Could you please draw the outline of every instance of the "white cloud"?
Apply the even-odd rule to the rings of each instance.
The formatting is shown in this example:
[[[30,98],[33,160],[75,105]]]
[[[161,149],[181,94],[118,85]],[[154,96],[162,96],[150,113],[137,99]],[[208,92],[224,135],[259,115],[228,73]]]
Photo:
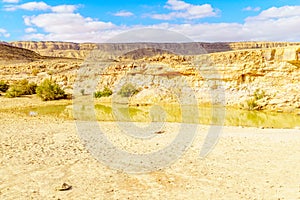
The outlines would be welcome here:
[[[27,3],[26,3],[18,5],[5,5],[4,8],[7,11],[24,10],[33,11],[37,10],[42,11],[50,11],[58,13],[72,13],[79,7],[76,5],[65,5],[51,6],[47,4],[44,2],[29,2]]]
[[[119,11],[119,12],[112,14],[115,16],[124,17],[128,17],[133,16],[135,15],[131,12],[127,11]]]
[[[285,6],[281,7],[278,7],[280,8],[274,7],[270,8],[261,12],[258,16],[252,17],[247,18],[248,21],[253,20],[259,20],[276,19],[283,18],[300,16],[300,6]]]
[[[19,0],[2,0],[3,3],[19,3]]]
[[[210,42],[225,41],[300,41],[300,28],[299,24],[300,20],[300,6],[284,6],[279,8],[273,7],[262,11],[257,15],[253,17],[249,17],[245,19],[244,23],[209,23],[187,24],[172,24],[166,23],[152,26],[154,27],[163,28],[170,30],[176,31],[188,36],[197,41],[206,41]],[[182,9],[186,6],[182,3],[181,6],[177,6],[176,9]]]
[[[19,9],[32,11],[37,10],[48,10],[52,7],[48,5],[44,2],[27,2],[29,3],[25,3],[20,5],[6,5],[5,8],[6,11],[14,11]]]
[[[167,3],[167,5],[165,5],[165,8],[167,8],[171,10],[184,10],[188,9],[191,5],[192,4],[189,4],[183,1],[177,0],[168,0]]]
[[[247,40],[254,41],[300,41],[300,28],[299,24],[300,20],[300,6],[285,6],[278,8],[271,8],[263,11],[256,16],[247,18],[244,23],[216,23],[190,24],[170,25],[166,26],[167,29],[177,31],[189,36],[195,40],[200,41],[208,41],[212,42],[217,41],[243,41]]]
[[[209,23],[179,24],[163,23],[145,26],[144,25],[134,26],[118,26],[110,22],[104,22],[77,14],[73,13],[54,13],[42,14],[35,16],[28,16],[24,17],[24,23],[32,28],[38,28],[44,32],[29,33],[24,39],[52,40],[82,42],[104,42],[111,37],[120,33],[136,28],[156,28],[179,32],[196,41],[214,42],[223,41],[300,41],[300,9],[297,5],[285,7],[273,8],[261,11],[258,15],[251,17],[245,19],[244,23]],[[185,9],[185,4],[177,4],[172,7],[174,9]],[[168,40],[167,36],[160,34],[161,40]]]
[[[243,11],[253,11],[257,12],[261,10],[261,8],[259,7],[253,7],[249,6],[245,8],[244,7]]]
[[[46,34],[42,35],[38,34],[39,40],[43,36],[43,40],[52,40],[81,41],[92,41],[98,38],[103,38],[102,34],[112,30],[116,28],[116,26],[110,22],[104,22],[100,21],[90,18],[85,18],[79,14],[71,13],[50,13],[46,14],[42,14],[35,16],[24,16],[24,20],[25,24],[37,27],[43,30]],[[34,34],[32,35],[28,35],[25,37],[34,39],[38,35]]]
[[[50,9],[54,12],[59,13],[72,13],[79,7],[75,5],[60,5],[58,6],[54,6]]]
[[[37,32],[37,30],[33,28],[29,27],[30,28],[26,28],[25,31],[27,33],[32,33]]]
[[[178,18],[189,19],[198,19],[202,18],[215,16],[217,15],[217,11],[215,9],[214,10],[210,4],[196,5],[190,4],[180,0],[168,0],[165,6],[165,8],[169,9],[173,11],[167,14],[155,14],[151,15],[152,18],[162,20],[170,20]]]
[[[0,28],[0,37],[5,37],[6,38],[10,37],[10,35],[7,31],[7,30]]]

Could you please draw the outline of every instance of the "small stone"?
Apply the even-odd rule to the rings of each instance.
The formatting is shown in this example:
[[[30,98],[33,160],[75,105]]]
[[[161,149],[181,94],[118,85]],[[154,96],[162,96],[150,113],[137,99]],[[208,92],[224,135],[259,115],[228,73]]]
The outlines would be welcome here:
[[[165,132],[166,131],[159,131],[155,132],[155,134],[161,134]]]
[[[29,116],[34,117],[38,115],[38,113],[33,111],[30,111],[29,114]]]
[[[61,187],[56,188],[56,190],[61,191],[65,191],[73,189],[72,188],[72,186],[66,183],[63,183]]]

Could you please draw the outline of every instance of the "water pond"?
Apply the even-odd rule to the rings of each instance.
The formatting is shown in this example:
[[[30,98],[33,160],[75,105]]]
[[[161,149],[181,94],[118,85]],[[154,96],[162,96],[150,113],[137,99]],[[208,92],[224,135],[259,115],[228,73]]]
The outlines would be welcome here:
[[[220,107],[198,106],[197,107],[193,106],[165,105],[143,106],[132,106],[128,107],[124,105],[96,104],[93,109],[93,116],[87,116],[86,120],[95,118],[100,121],[131,121],[140,122],[161,121],[174,122],[197,123],[208,125],[213,124],[231,126],[258,127],[273,128],[291,128],[300,127],[300,116],[293,113],[281,113],[266,111],[250,111],[238,109],[228,108],[225,109]],[[18,111],[24,114],[35,113],[39,115],[49,115],[57,117],[63,117],[69,119],[73,119],[73,112],[70,105],[55,105],[51,106],[47,106],[24,108]],[[82,106],[79,111],[83,115],[90,115],[90,113],[86,107]]]

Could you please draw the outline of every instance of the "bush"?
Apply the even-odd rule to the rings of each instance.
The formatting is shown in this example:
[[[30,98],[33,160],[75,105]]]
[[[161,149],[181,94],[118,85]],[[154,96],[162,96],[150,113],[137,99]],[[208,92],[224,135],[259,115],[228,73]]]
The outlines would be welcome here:
[[[120,96],[125,97],[130,97],[138,93],[139,91],[133,84],[129,83],[125,84],[124,84],[118,93]]]
[[[31,72],[31,73],[33,76],[37,76],[38,72],[39,74],[39,69],[33,69]]]
[[[265,98],[266,95],[264,90],[256,89],[254,93],[253,92],[253,97],[252,97],[247,100],[246,101],[244,105],[245,105],[244,107],[249,110],[260,110],[262,109],[262,105],[261,107],[258,102],[262,99]]]
[[[39,97],[43,100],[45,101],[54,100],[62,99],[66,97],[64,90],[61,89],[60,86],[53,81],[48,79],[46,79],[36,88],[36,92]]]
[[[5,81],[0,81],[0,92],[6,92],[8,90],[9,86]]]
[[[25,79],[18,81],[9,88],[6,93],[6,96],[10,98],[19,97],[25,95],[31,95],[36,93],[36,89],[37,85],[34,83],[29,83],[29,81]]]
[[[246,102],[248,111],[249,110],[257,110],[258,108],[258,106],[256,100],[253,98],[248,99]]]
[[[6,96],[6,97],[11,98],[19,97],[22,96],[22,91],[18,88],[13,86],[7,91]]]
[[[85,90],[83,89],[81,89],[80,92],[83,96],[85,94]]]
[[[95,98],[107,97],[111,96],[113,92],[112,91],[112,90],[107,87],[105,87],[104,90],[95,92],[94,95]]]
[[[259,100],[265,97],[265,91],[264,90],[256,89],[253,95],[254,95],[255,100]]]

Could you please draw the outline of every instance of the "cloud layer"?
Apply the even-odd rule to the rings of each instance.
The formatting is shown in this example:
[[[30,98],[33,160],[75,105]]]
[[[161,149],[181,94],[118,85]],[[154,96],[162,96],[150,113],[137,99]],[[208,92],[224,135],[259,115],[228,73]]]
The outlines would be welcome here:
[[[10,35],[7,31],[7,30],[0,28],[0,37],[5,37],[6,38],[10,37]]]
[[[247,11],[252,11],[257,12],[261,10],[261,8],[259,7],[253,7],[249,6],[245,8],[242,10]]]
[[[216,16],[217,12],[214,10],[210,4],[196,5],[190,4],[180,0],[168,0],[165,6],[164,7],[172,11],[173,12],[171,12],[167,14],[154,14],[150,16],[155,19],[166,20],[171,20],[179,18],[186,19],[198,19],[208,17]]]
[[[135,15],[131,12],[127,11],[120,11],[118,12],[113,14],[114,16],[123,17],[128,17],[133,16]]]
[[[67,5],[51,6],[47,4],[44,2],[30,2],[26,3],[18,5],[6,5],[5,8],[6,11],[24,10],[31,11],[47,11],[51,10],[52,12],[65,13],[71,13],[75,11],[78,7],[77,5]]]
[[[5,7],[7,10],[12,11],[20,9],[24,10],[33,11],[38,10],[43,13],[22,17],[26,26],[24,39],[29,40],[52,40],[82,42],[104,42],[111,37],[123,32],[139,28],[156,28],[179,32],[196,41],[216,42],[221,41],[299,41],[300,37],[300,6],[293,6],[273,7],[258,12],[259,8],[249,7],[243,9],[249,11],[257,11],[257,15],[247,18],[241,23],[197,23],[196,19],[215,16],[218,14],[217,9],[212,8],[209,4],[198,5],[190,4],[180,0],[168,0],[164,6],[168,13],[162,14],[154,14],[150,16],[161,21],[151,25],[118,25],[108,21],[103,21],[84,16],[78,12],[79,5],[60,5],[52,6],[42,2],[30,2],[23,4],[10,4]],[[138,16],[128,11],[122,10],[111,15],[122,17]],[[0,36],[5,37],[9,37],[9,33],[4,29],[0,29]],[[183,23],[174,23],[173,19],[182,19]],[[168,40],[167,36],[161,35],[162,39]],[[170,20],[166,22],[163,20]]]
[[[3,3],[19,3],[19,0],[2,0]]]

